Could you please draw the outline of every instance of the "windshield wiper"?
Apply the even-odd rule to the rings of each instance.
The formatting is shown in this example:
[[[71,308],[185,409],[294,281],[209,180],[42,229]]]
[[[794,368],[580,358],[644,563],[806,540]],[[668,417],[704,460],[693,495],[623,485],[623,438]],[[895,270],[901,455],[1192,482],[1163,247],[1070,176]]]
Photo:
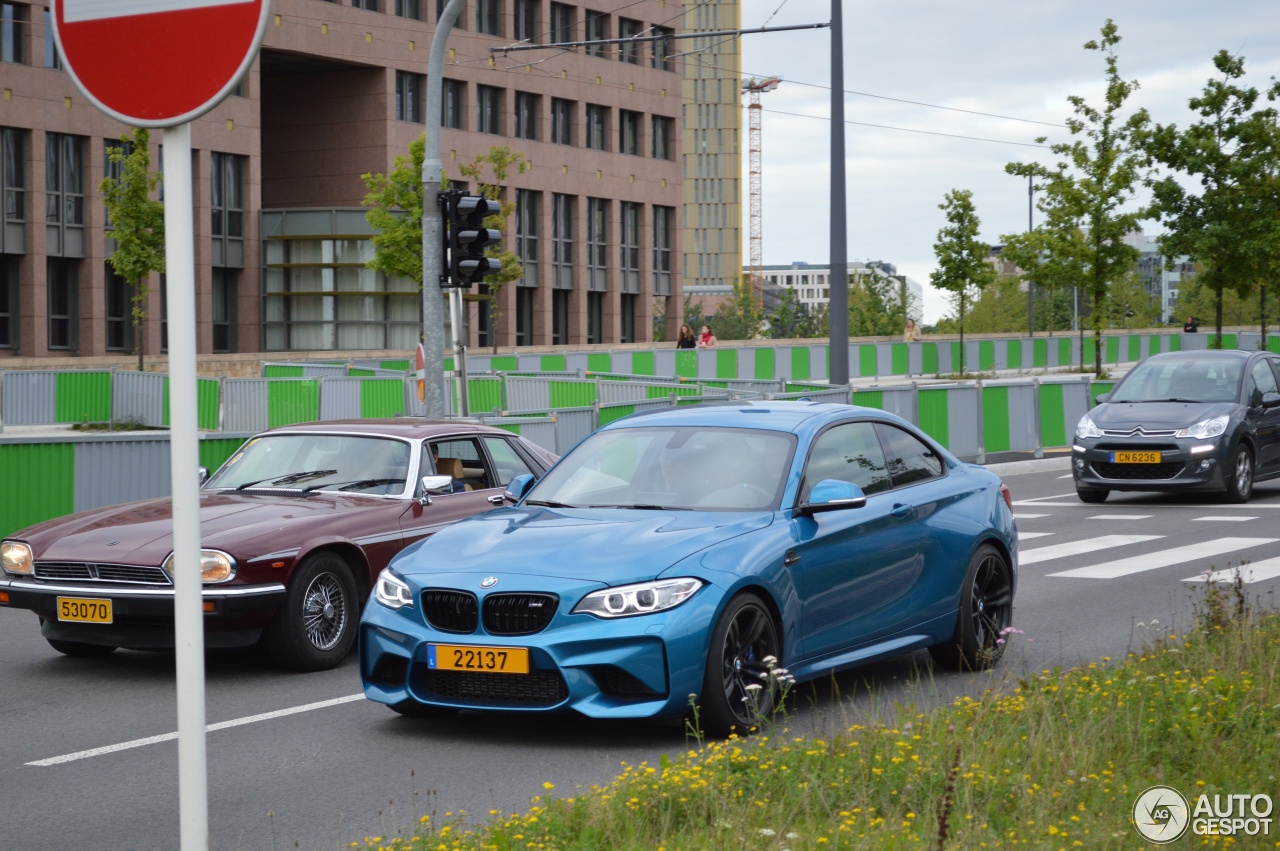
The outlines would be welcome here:
[[[323,470],[305,471],[288,474],[280,477],[270,477],[242,484],[234,489],[238,491],[253,487],[264,482],[269,481],[274,485],[290,484],[306,480],[306,479],[335,474],[339,471],[335,469]]]
[[[655,504],[633,504],[629,505],[613,504],[602,504],[598,505],[589,505],[584,507],[589,508],[631,509],[640,510],[693,510],[686,506],[674,506]]]
[[[321,483],[309,486],[303,490],[307,492],[312,492],[318,489],[325,488],[340,490],[345,490],[389,484],[398,484],[403,485],[405,480],[401,478],[373,478],[344,482]]]
[[[576,508],[577,506],[549,500],[528,500],[523,504],[536,506],[560,508]]]

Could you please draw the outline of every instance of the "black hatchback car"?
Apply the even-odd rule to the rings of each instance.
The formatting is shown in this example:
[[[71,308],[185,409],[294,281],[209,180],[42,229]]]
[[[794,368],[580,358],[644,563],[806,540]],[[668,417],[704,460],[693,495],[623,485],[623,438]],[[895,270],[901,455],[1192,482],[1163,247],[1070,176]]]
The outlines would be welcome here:
[[[1144,361],[1131,370],[1111,393],[1098,396],[1099,404],[1078,422],[1072,452],[1072,469],[1078,497],[1086,503],[1103,503],[1111,491],[1222,491],[1229,502],[1247,502],[1255,482],[1280,476],[1280,356],[1266,352],[1228,351],[1201,351],[1159,354]]]

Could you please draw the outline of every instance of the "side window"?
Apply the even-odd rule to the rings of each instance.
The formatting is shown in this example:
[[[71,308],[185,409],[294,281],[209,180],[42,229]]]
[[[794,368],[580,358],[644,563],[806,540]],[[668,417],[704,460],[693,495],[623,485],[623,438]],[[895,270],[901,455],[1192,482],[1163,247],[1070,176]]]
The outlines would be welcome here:
[[[834,426],[818,437],[811,451],[806,467],[803,499],[807,499],[809,492],[815,484],[826,479],[833,479],[857,484],[867,495],[883,492],[892,487],[883,452],[872,423],[862,422]]]
[[[940,476],[943,469],[941,458],[926,444],[902,429],[878,422],[875,427],[884,448],[887,466],[895,487],[899,487],[916,482]]]
[[[476,440],[471,438],[457,438],[431,442],[430,447],[434,455],[437,472],[444,475],[453,475],[456,483],[461,484],[468,490],[478,490],[496,487],[492,474],[488,469],[485,459]]]
[[[497,486],[504,487],[516,476],[534,472],[509,442],[505,438],[497,437],[484,437],[483,441],[493,462],[497,478]]]
[[[1256,361],[1251,369],[1250,380],[1250,391],[1248,404],[1255,407],[1262,404],[1262,394],[1270,392],[1279,392],[1275,375],[1266,358]]]

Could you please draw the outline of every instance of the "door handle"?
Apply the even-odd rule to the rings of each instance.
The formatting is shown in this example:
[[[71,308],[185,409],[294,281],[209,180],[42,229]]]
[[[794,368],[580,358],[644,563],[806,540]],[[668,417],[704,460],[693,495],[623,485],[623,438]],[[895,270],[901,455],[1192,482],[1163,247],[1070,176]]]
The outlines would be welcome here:
[[[902,519],[907,519],[913,516],[915,512],[914,507],[910,505],[898,504],[893,507],[891,513],[895,518]]]
[[[501,495],[495,495],[487,497],[488,502],[494,505],[501,505],[505,503],[505,497]]]
[[[784,555],[784,566],[790,567],[800,562],[800,556],[793,550],[788,550]]]

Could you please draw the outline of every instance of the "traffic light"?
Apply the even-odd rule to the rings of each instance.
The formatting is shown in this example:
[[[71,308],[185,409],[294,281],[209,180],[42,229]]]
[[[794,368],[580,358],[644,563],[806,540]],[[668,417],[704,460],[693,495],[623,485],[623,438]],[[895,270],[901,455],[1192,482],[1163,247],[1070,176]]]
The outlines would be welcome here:
[[[501,232],[484,226],[485,219],[500,212],[499,201],[471,195],[448,193],[446,200],[447,243],[449,256],[449,282],[443,286],[466,288],[482,281],[485,276],[499,272],[502,261],[485,255],[485,249],[500,243]]]

